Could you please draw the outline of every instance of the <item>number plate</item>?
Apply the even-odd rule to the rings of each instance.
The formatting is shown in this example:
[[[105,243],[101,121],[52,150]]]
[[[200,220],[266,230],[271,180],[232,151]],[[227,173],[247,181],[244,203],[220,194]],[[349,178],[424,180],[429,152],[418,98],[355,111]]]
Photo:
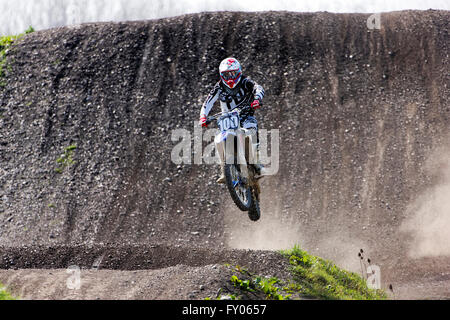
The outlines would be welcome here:
[[[239,126],[239,117],[237,113],[234,113],[230,114],[220,118],[218,121],[218,125],[220,129],[223,132],[232,129],[237,129]]]

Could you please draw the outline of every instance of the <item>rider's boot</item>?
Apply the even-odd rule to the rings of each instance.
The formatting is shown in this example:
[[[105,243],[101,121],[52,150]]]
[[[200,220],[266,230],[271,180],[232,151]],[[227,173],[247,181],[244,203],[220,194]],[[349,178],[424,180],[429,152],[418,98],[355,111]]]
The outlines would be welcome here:
[[[264,166],[261,164],[257,164],[259,163],[255,164],[254,163],[254,167],[256,171],[257,176],[261,176],[262,173],[264,169]]]
[[[222,164],[221,167],[220,165],[221,169],[220,168],[221,174],[219,178],[218,178],[216,182],[219,184],[224,184],[226,180],[225,175],[225,168]]]

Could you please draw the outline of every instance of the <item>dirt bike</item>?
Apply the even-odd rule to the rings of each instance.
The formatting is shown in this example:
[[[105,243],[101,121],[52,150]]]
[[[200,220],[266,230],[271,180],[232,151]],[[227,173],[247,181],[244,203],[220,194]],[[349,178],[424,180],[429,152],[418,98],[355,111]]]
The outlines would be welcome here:
[[[249,218],[253,221],[259,220],[261,215],[259,202],[261,189],[258,181],[261,177],[254,165],[258,161],[256,129],[246,129],[241,127],[240,119],[240,115],[251,110],[249,106],[241,109],[236,108],[228,112],[222,112],[207,118],[206,123],[209,124],[216,119],[220,132],[216,136],[214,140],[220,163],[224,164],[224,168],[227,188],[234,202],[240,210],[248,212]]]

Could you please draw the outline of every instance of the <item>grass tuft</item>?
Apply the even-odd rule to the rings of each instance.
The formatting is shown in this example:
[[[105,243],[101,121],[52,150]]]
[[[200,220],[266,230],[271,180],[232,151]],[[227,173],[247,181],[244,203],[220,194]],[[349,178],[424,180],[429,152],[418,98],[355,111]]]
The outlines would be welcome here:
[[[34,32],[34,28],[30,26],[25,32],[18,35],[1,36],[0,39],[0,87],[2,87],[6,85],[6,83],[3,78],[4,78],[5,74],[5,69],[10,71],[10,67],[7,64],[7,55],[13,43],[15,42],[26,34],[28,34]]]
[[[387,299],[387,295],[382,289],[371,289],[364,278],[355,273],[341,269],[332,262],[310,254],[303,250],[299,246],[295,246],[291,249],[279,251],[289,262],[290,266],[290,276],[286,279],[279,279],[275,277],[266,277],[249,272],[246,268],[238,265],[234,267],[228,264],[224,265],[232,270],[233,274],[229,280],[229,284],[222,288],[215,299],[242,300],[274,300],[311,299],[334,300],[382,300]],[[210,297],[207,299],[214,299]]]
[[[362,277],[355,273],[344,270],[338,267],[330,261],[309,254],[297,246],[292,249],[280,251],[284,256],[289,259],[289,262],[292,267],[291,271],[293,276],[293,281],[285,288],[289,291],[296,291],[309,297],[322,299],[365,300],[378,300],[387,298],[386,293],[382,290],[369,288],[366,282]]]
[[[71,145],[67,147],[66,147],[63,154],[56,161],[58,165],[59,163],[59,167],[55,168],[55,171],[60,174],[62,173],[65,168],[74,164],[76,163],[73,159],[73,155],[74,151],[77,147],[76,145]]]
[[[1,284],[0,285],[0,300],[15,300],[19,299],[13,296],[4,288],[3,288]]]

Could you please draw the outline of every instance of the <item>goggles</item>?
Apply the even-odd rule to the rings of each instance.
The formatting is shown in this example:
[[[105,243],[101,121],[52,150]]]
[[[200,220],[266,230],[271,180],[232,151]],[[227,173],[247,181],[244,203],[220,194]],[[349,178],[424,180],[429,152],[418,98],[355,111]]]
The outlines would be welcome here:
[[[229,71],[225,71],[221,73],[222,78],[227,81],[230,80],[235,80],[240,74],[239,70],[231,70]]]

